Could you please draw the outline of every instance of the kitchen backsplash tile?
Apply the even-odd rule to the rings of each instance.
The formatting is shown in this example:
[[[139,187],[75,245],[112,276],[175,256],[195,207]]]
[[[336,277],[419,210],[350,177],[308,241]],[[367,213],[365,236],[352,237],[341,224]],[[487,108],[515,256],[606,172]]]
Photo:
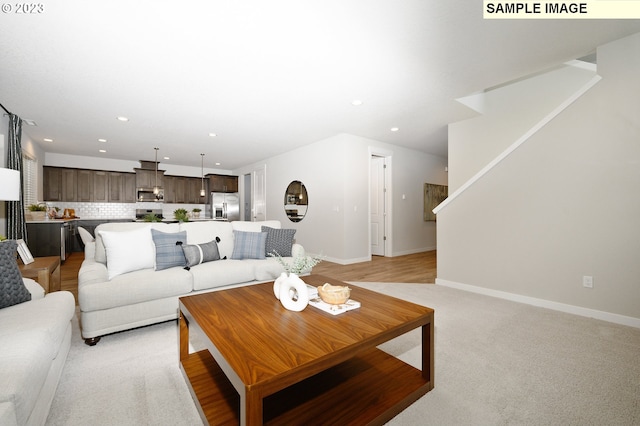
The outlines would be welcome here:
[[[84,202],[66,202],[54,203],[50,202],[49,205],[59,207],[61,213],[66,209],[74,209],[76,216],[82,219],[135,219],[136,209],[162,209],[164,218],[173,218],[173,211],[179,208],[183,208],[190,212],[194,208],[200,208],[202,211],[201,216],[206,210],[206,206],[201,204],[167,204],[151,202],[146,203],[142,202],[132,203],[106,203]]]

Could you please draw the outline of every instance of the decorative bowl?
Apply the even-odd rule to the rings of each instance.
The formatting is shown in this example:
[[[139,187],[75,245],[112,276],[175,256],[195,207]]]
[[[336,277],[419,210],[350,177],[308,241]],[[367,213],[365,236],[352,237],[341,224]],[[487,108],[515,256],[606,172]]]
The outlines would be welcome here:
[[[344,286],[334,286],[326,282],[323,286],[317,286],[318,294],[323,301],[327,303],[336,305],[343,304],[349,299],[351,288]]]

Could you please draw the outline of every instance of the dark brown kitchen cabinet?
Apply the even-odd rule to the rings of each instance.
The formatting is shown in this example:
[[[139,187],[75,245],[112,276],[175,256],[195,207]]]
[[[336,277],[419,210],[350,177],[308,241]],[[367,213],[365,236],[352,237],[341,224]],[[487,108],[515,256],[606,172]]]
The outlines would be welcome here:
[[[174,177],[175,189],[175,196],[174,203],[187,203],[188,196],[187,195],[187,179],[189,178],[183,177]]]
[[[187,193],[188,198],[187,203],[194,204],[199,204],[205,202],[205,197],[200,197],[200,193],[202,185],[202,180],[199,178],[188,178]]]
[[[62,201],[62,190],[61,192],[62,182],[61,172],[60,168],[54,167],[43,167],[43,195],[44,201]]]
[[[61,201],[67,201],[74,202],[76,201],[77,181],[77,169],[66,169],[62,168],[61,171],[61,187],[62,197]]]
[[[77,169],[77,185],[76,200],[79,202],[89,202],[94,201],[93,196],[94,183],[94,179],[95,171],[90,170]]]
[[[122,203],[127,202],[135,202],[135,174],[131,173],[109,172],[108,175],[108,195],[108,202],[118,202]]]
[[[137,188],[142,188],[147,189],[152,188],[156,186],[156,173],[155,169],[153,170],[135,168],[136,183],[135,184]],[[163,187],[164,174],[164,170],[157,170],[157,186]]]
[[[164,200],[163,198],[164,203],[175,203],[175,177],[171,176],[164,176],[163,182],[164,186]]]
[[[122,191],[122,198],[123,202],[129,203],[133,203],[137,201],[136,198],[136,173],[124,173]]]
[[[231,193],[238,192],[238,177],[229,175],[218,175],[210,174],[206,176],[209,178],[209,190],[212,192],[220,192]]]
[[[76,201],[77,182],[77,170],[73,169],[56,167],[43,167],[43,195],[44,201],[65,201],[72,202]]]
[[[93,202],[109,202],[109,179],[108,172],[102,171],[95,171],[94,174],[93,197]]]

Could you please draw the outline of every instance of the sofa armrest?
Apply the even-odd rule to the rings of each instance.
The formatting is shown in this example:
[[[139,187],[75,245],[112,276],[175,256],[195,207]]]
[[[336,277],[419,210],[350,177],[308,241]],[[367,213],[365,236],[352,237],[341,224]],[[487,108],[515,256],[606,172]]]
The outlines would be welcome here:
[[[31,294],[31,300],[41,299],[44,298],[45,294],[44,288],[42,286],[32,279],[27,278],[23,278],[23,281],[27,289]],[[5,423],[0,422],[1,425]]]
[[[17,426],[17,420],[16,416],[14,403],[10,401],[4,401],[0,403],[0,424],[4,426]]]
[[[91,259],[91,260],[95,259],[96,243],[95,241],[92,241],[85,243],[84,257],[86,261],[86,259]]]
[[[79,292],[86,284],[91,284],[109,281],[107,266],[92,259],[85,259],[80,268],[78,274],[78,286]]]
[[[306,253],[304,248],[301,244],[294,243],[292,246],[292,256],[293,258],[306,256]]]

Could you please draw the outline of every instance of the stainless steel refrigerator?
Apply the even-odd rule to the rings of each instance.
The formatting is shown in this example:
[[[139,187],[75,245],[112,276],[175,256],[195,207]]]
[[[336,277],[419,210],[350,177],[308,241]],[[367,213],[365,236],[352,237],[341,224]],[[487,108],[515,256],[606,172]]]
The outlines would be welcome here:
[[[227,193],[211,192],[211,200],[210,209],[211,217],[215,219],[222,220],[235,221],[240,220],[240,199],[238,193]]]

